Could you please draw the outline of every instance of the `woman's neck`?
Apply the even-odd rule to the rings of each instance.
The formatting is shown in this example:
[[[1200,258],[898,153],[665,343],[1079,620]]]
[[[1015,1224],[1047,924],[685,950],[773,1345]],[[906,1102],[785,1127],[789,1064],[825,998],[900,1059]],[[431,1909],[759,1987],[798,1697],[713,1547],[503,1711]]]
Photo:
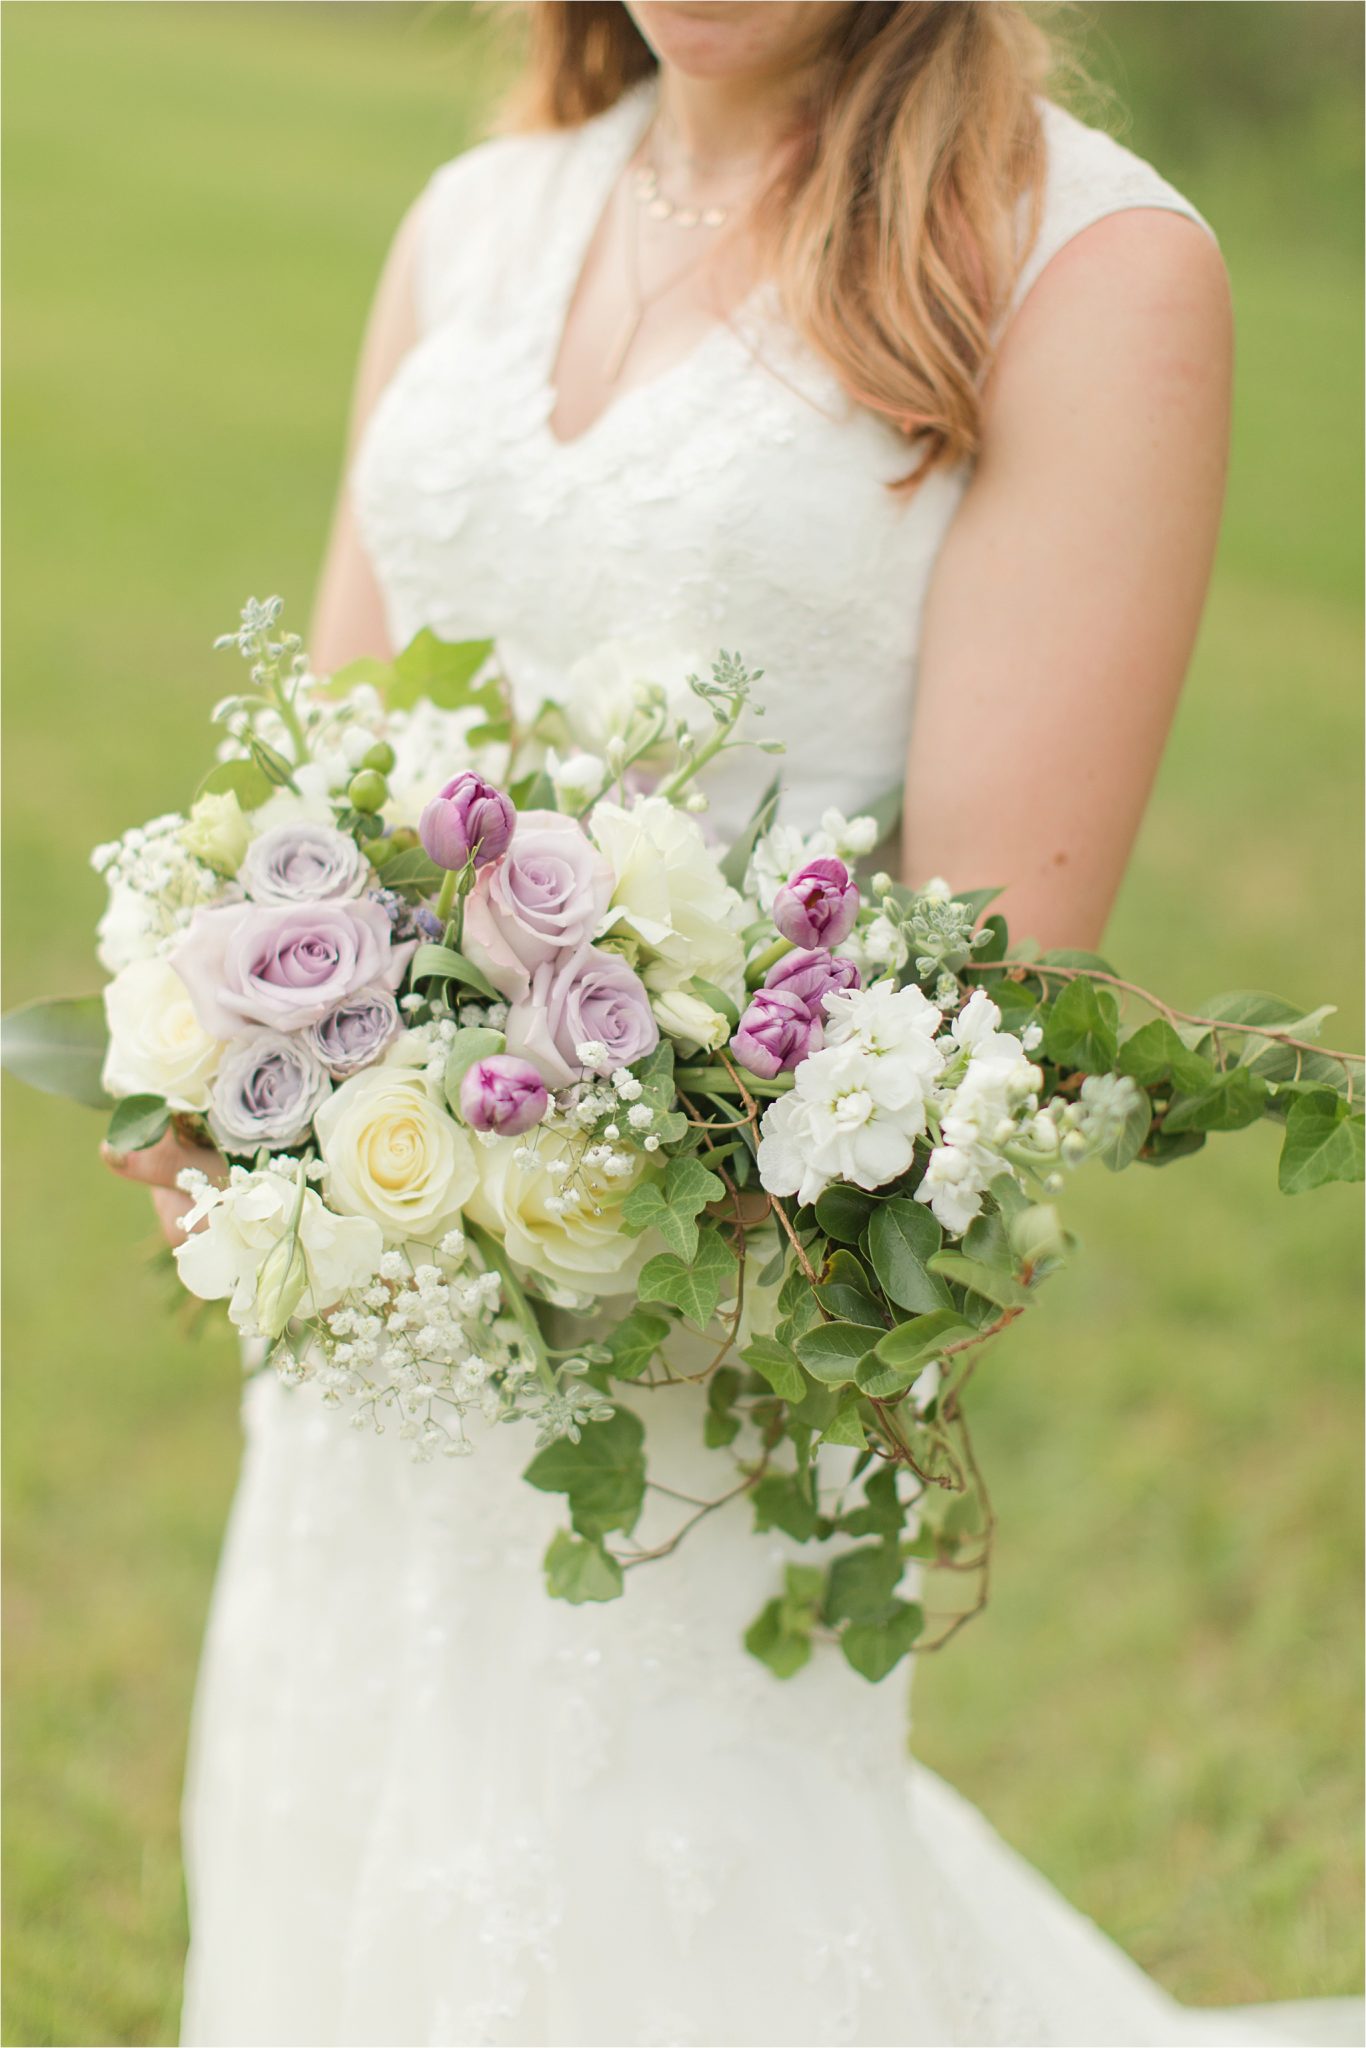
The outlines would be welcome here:
[[[724,175],[770,156],[790,134],[802,106],[809,80],[808,70],[768,78],[698,79],[661,64],[659,79],[659,128],[671,153],[701,178]]]

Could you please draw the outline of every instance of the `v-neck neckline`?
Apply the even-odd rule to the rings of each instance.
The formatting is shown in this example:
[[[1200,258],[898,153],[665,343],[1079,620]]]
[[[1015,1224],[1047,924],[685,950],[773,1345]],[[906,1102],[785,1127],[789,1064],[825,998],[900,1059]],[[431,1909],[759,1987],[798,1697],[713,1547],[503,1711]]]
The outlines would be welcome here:
[[[562,439],[551,424],[560,397],[556,376],[564,346],[569,317],[579,293],[587,258],[614,198],[617,182],[645,133],[657,107],[658,81],[652,76],[633,86],[598,119],[602,124],[595,139],[602,147],[586,153],[582,165],[582,217],[567,240],[550,299],[549,334],[542,372],[544,405],[541,409],[542,436],[551,449],[567,457],[596,441],[619,415],[641,399],[649,399],[702,360],[721,340],[738,344],[736,321],[754,306],[765,290],[767,280],[757,279],[726,318],[716,318],[690,347],[650,378],[627,386],[600,409],[575,436]]]

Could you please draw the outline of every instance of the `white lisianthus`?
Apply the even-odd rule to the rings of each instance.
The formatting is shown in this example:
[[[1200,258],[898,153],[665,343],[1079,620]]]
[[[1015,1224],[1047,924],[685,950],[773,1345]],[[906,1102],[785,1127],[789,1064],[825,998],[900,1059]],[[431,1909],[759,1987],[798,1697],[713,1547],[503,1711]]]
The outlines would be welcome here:
[[[195,857],[224,875],[235,875],[250,841],[252,828],[234,791],[206,795],[196,801],[181,832],[182,842]]]
[[[551,748],[547,753],[545,769],[560,802],[567,810],[579,810],[598,794],[604,785],[608,773],[602,757],[592,753],[576,753],[564,760]]]
[[[477,1147],[478,1187],[467,1206],[470,1217],[502,1238],[510,1258],[536,1275],[580,1295],[610,1295],[632,1292],[642,1265],[660,1246],[651,1231],[632,1238],[621,1229],[619,1204],[649,1170],[642,1154],[631,1155],[629,1172],[610,1178],[587,1163],[588,1141],[540,1129],[534,1149],[521,1138],[493,1138]],[[565,1203],[566,1189],[575,1198]]]
[[[345,1080],[316,1112],[314,1126],[325,1167],[324,1190],[330,1204],[344,1214],[368,1217],[380,1226],[388,1243],[435,1242],[456,1224],[478,1178],[473,1145],[424,1069],[401,1056],[409,1051],[400,1039],[394,1056]]]
[[[925,1130],[925,1094],[911,1069],[896,1075],[895,1065],[853,1043],[824,1048],[798,1066],[793,1089],[770,1106],[762,1119],[758,1161],[761,1183],[771,1194],[796,1195],[802,1203],[812,1202],[832,1181],[845,1180],[870,1190],[883,1186],[908,1170],[913,1160],[915,1139]]]
[[[202,1111],[208,1107],[213,1080],[224,1046],[201,1027],[183,979],[164,957],[131,960],[104,989],[104,1000],[110,1040],[101,1080],[106,1092],[117,1097],[146,1093],[163,1096],[171,1110]]]
[[[708,847],[696,822],[661,797],[645,797],[629,809],[610,801],[597,804],[589,821],[592,836],[614,871],[616,883],[603,930],[630,932],[641,944],[639,971],[651,994],[679,989],[695,977],[710,981],[738,1002],[743,994],[744,958],[738,930],[746,915],[740,896],[724,880],[715,853]]]
[[[651,1007],[661,1031],[688,1051],[717,1049],[728,1041],[731,1031],[730,1019],[702,999],[686,990],[676,989],[651,998]]]
[[[187,1290],[204,1300],[227,1298],[229,1318],[245,1335],[263,1335],[257,1319],[257,1295],[262,1266],[286,1237],[298,1195],[294,1176],[269,1168],[256,1172],[236,1166],[225,1189],[205,1183],[182,1225],[189,1234],[174,1253],[180,1277]],[[382,1250],[382,1232],[372,1219],[334,1214],[311,1187],[304,1192],[297,1239],[307,1266],[307,1284],[294,1313],[304,1316],[320,1313],[351,1290],[365,1285],[376,1272]]]

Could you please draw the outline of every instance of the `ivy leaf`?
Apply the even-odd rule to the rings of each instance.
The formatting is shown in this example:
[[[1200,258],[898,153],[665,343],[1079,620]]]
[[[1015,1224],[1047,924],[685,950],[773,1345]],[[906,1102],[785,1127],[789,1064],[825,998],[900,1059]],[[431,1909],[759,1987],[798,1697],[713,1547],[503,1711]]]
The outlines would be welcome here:
[[[1360,1182],[1366,1170],[1362,1114],[1352,1114],[1343,1099],[1325,1091],[1295,1098],[1288,1113],[1278,1172],[1279,1187],[1286,1194],[1301,1193],[1333,1181]]]
[[[743,1362],[766,1381],[780,1399],[791,1403],[803,1400],[807,1384],[795,1357],[788,1347],[772,1337],[758,1336],[741,1353]]]
[[[886,1619],[852,1622],[840,1633],[840,1645],[846,1660],[856,1672],[870,1682],[877,1683],[887,1676],[911,1649],[924,1629],[923,1610],[917,1604],[895,1601]]]
[[[824,1608],[824,1619],[831,1624],[846,1621],[870,1621],[885,1618],[905,1568],[895,1543],[862,1546],[838,1556],[830,1566]]]
[[[945,1284],[929,1270],[929,1261],[940,1247],[943,1231],[926,1204],[901,1197],[879,1204],[868,1227],[869,1252],[875,1274],[891,1302],[917,1315],[951,1305],[951,1298]]]
[[[756,1534],[775,1527],[800,1542],[808,1541],[815,1531],[817,1514],[809,1492],[795,1474],[769,1474],[760,1480],[752,1490]]]
[[[543,1566],[549,1595],[576,1604],[607,1601],[619,1597],[625,1588],[621,1564],[599,1542],[575,1539],[567,1531],[557,1531],[546,1553]]]
[[[724,1181],[693,1156],[671,1158],[662,1184],[657,1180],[648,1181],[634,1189],[621,1206],[622,1227],[634,1236],[653,1226],[678,1258],[688,1263],[697,1257],[699,1228],[696,1218],[708,1203],[722,1199],[725,1193]]]
[[[864,1504],[841,1516],[838,1527],[850,1535],[898,1536],[905,1524],[906,1508],[899,1498],[895,1469],[884,1462],[866,1479],[864,1490]]]
[[[445,872],[433,862],[419,845],[400,851],[383,860],[377,852],[371,855],[372,862],[378,861],[382,886],[399,891],[407,891],[419,896],[435,894],[440,888]]]
[[[139,1151],[155,1145],[170,1125],[170,1111],[164,1098],[153,1094],[139,1094],[124,1098],[116,1104],[107,1130],[107,1141],[114,1150],[125,1153]]]
[[[733,1284],[736,1266],[735,1254],[713,1223],[701,1227],[695,1256],[688,1262],[673,1252],[663,1252],[648,1260],[638,1281],[638,1297],[641,1301],[660,1300],[671,1302],[697,1329],[705,1329],[711,1321],[724,1292]]]
[[[577,1445],[564,1437],[548,1446],[535,1457],[522,1476],[541,1491],[564,1493],[568,1499],[574,1530],[583,1537],[596,1540],[615,1528],[630,1532],[638,1518],[644,1498],[646,1469],[643,1451],[644,1428],[637,1415],[619,1407],[608,1420],[584,1425]]]
[[[867,1442],[867,1433],[858,1400],[853,1400],[840,1407],[832,1421],[822,1434],[821,1443],[863,1449]]]
[[[607,1347],[611,1355],[611,1374],[617,1378],[625,1380],[637,1380],[646,1370],[671,1328],[669,1320],[664,1316],[637,1306],[616,1326],[607,1340]]]
[[[811,1637],[809,1629],[790,1627],[785,1612],[785,1603],[780,1597],[768,1602],[743,1637],[745,1649],[781,1679],[791,1678],[808,1662],[811,1654]]]
[[[235,794],[242,810],[249,812],[261,807],[272,794],[274,785],[269,777],[251,759],[241,758],[219,763],[204,776],[197,788],[195,800],[207,794]]]
[[[1011,1276],[951,1251],[943,1251],[936,1254],[931,1262],[934,1271],[962,1285],[1000,1308],[1023,1308],[1031,1305],[1032,1297],[1027,1289]]]
[[[493,652],[492,640],[443,642],[430,628],[423,628],[395,659],[388,695],[388,709],[409,709],[421,698],[428,698],[439,708],[450,711],[479,707],[494,716],[502,709],[502,694],[491,679],[475,687],[473,679]]]
[[[704,1443],[709,1448],[721,1448],[733,1441],[741,1426],[740,1418],[734,1414],[732,1405],[740,1389],[741,1377],[735,1367],[721,1367],[711,1376],[707,1391],[707,1414],[704,1421]]]
[[[1164,1129],[1172,1135],[1185,1131],[1228,1131],[1246,1127],[1262,1115],[1267,1095],[1267,1083],[1252,1068],[1236,1065],[1219,1075],[1213,1084],[1195,1096],[1176,1099],[1162,1121]]]
[[[858,1257],[849,1249],[839,1249],[831,1257],[816,1293],[822,1308],[833,1318],[871,1326],[881,1330],[886,1327],[886,1321],[871,1291],[870,1277]]]
[[[813,1329],[797,1339],[795,1348],[802,1363],[813,1376],[828,1386],[840,1386],[852,1380],[857,1363],[878,1342],[879,1332],[872,1327],[844,1322],[831,1322]]]
[[[1117,1051],[1118,1006],[1113,995],[1081,975],[1068,983],[1049,1009],[1044,1026],[1043,1050],[1049,1060],[1060,1066],[1080,1069],[1091,1074],[1112,1071]]]
[[[1184,1092],[1196,1094],[1215,1079],[1216,1070],[1210,1062],[1188,1048],[1170,1023],[1159,1017],[1137,1028],[1118,1048],[1117,1071],[1129,1076],[1145,1087],[1171,1079]]]

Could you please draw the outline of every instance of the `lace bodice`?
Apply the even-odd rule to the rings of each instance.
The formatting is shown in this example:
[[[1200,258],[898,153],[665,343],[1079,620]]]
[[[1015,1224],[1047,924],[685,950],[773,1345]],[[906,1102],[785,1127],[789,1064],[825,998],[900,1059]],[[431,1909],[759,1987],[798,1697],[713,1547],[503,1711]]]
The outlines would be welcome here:
[[[494,634],[522,706],[531,711],[578,657],[617,642],[642,673],[667,684],[725,646],[764,668],[769,733],[784,739],[785,816],[812,823],[829,804],[852,813],[898,781],[910,727],[922,609],[934,561],[969,478],[965,467],[934,476],[908,500],[886,488],[909,467],[906,443],[854,402],[784,322],[772,287],[759,286],[736,315],[651,383],[626,389],[578,439],[562,444],[551,431],[552,373],[569,303],[601,211],[654,106],[648,81],[582,128],[493,139],[436,170],[426,191],[417,292],[422,335],[375,406],[353,468],[353,498],[398,645],[425,624],[450,637]],[[1048,180],[1040,234],[1018,283],[1016,305],[1054,253],[1089,222],[1124,207],[1163,207],[1201,218],[1147,163],[1052,105],[1044,106]],[[718,830],[738,830],[771,768],[761,755],[740,754],[708,786]]]

